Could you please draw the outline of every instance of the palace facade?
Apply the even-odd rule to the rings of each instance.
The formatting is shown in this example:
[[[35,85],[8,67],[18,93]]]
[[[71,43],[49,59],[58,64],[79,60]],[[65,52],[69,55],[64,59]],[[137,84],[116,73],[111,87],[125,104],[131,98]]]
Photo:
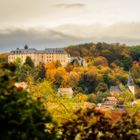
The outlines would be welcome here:
[[[23,64],[28,56],[31,58],[35,65],[37,65],[41,63],[44,63],[45,64],[53,62],[59,60],[61,62],[62,66],[66,66],[70,61],[70,55],[66,53],[63,49],[52,48],[48,48],[44,50],[37,50],[33,48],[24,47],[24,49],[20,49],[18,48],[15,50],[11,51],[8,57],[8,62],[10,63],[14,63],[16,59],[20,59]]]

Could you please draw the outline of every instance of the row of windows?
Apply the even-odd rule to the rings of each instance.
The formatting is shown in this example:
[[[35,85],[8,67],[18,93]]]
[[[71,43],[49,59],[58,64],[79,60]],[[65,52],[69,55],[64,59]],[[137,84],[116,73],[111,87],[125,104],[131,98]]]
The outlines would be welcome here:
[[[8,57],[28,57],[26,56],[35,57],[68,57],[68,55],[12,55]]]
[[[68,59],[65,57],[38,57],[40,58],[36,57],[33,58],[31,57],[33,60],[38,59],[36,60],[41,59],[52,59],[50,60],[55,59]],[[20,58],[21,59],[25,59],[27,58],[22,56],[20,57],[12,56],[8,58],[11,59],[15,59]]]
[[[36,57],[43,58],[54,58],[52,57],[57,58],[62,58],[67,57],[65,55],[61,56],[43,56],[45,55],[39,56],[34,56],[36,55],[32,56],[29,57],[33,58],[38,58]],[[9,56],[9,58],[18,58],[16,57],[24,58],[28,56],[26,56]]]
[[[68,54],[15,54],[13,55],[20,56],[66,56]]]
[[[58,57],[54,58],[50,57],[40,58],[35,57],[34,59],[33,57],[33,61],[51,61],[59,60],[64,62],[68,59],[65,57]],[[9,59],[10,60],[12,61],[13,59],[13,61],[18,58],[21,58],[23,62],[26,58],[26,57],[21,56],[23,57],[10,56]],[[42,59],[43,59],[44,60],[42,60]]]

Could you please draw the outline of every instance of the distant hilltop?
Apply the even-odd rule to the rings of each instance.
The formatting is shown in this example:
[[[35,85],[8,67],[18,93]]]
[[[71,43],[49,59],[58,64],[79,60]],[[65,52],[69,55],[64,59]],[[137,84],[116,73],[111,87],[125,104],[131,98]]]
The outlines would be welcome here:
[[[125,44],[113,43],[103,43],[105,42],[94,43],[90,42],[92,43],[89,43],[73,45],[63,48],[65,49],[59,48],[51,48],[42,50],[38,50],[34,48],[28,48],[27,44],[23,49],[18,49],[14,50],[9,53],[8,62],[14,62],[18,56],[19,57],[20,57],[24,64],[26,56],[31,56],[33,60],[36,64],[34,65],[38,65],[41,62],[45,63],[49,63],[56,60],[59,60],[63,66],[67,66],[65,65],[69,62],[72,62],[75,58],[76,56],[78,61],[84,61],[88,63],[89,60],[97,58],[97,59],[101,59],[101,56],[107,63],[109,65],[113,64],[113,63],[122,67],[126,70],[128,71],[134,61],[140,61],[140,45],[134,46],[126,46]],[[2,59],[1,59],[2,61],[4,60]],[[106,63],[102,64],[105,65],[105,64]]]

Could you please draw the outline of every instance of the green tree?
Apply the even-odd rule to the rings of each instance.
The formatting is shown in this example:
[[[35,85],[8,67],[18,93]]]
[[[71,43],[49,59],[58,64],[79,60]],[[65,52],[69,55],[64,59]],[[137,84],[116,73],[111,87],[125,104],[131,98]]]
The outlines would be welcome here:
[[[46,128],[45,125],[51,122],[51,118],[48,112],[44,108],[43,104],[39,100],[36,102],[30,97],[26,91],[22,91],[21,89],[17,89],[14,85],[15,81],[14,76],[15,67],[12,65],[6,65],[2,65],[0,69],[1,73],[0,78],[0,125],[0,134],[1,140],[39,140],[52,139],[52,135],[48,132],[44,132]]]
[[[123,56],[125,57],[122,57],[122,59],[120,59],[120,61],[123,65],[124,70],[129,71],[130,67],[131,69],[132,63],[132,58],[127,56]]]
[[[26,81],[26,78],[29,76],[33,76],[33,69],[28,65],[24,64],[21,69],[21,74],[20,81]]]
[[[37,79],[43,80],[44,78],[45,80],[46,74],[46,70],[44,64],[41,64],[37,67],[36,67],[38,75],[37,73]]]
[[[29,48],[27,44],[24,46],[24,49],[28,49]]]
[[[108,88],[107,84],[106,84],[102,82],[103,83],[99,83],[96,88],[95,90],[96,92],[101,91],[99,92],[104,92],[108,90]]]
[[[96,95],[96,97],[94,101],[92,102],[97,103],[102,103],[103,102],[103,98],[104,100],[105,98],[110,96],[110,93],[108,92],[98,92]]]
[[[14,63],[16,68],[15,72],[17,79],[17,81],[20,81],[21,80],[22,72],[22,62],[20,58],[17,58]]]
[[[104,73],[103,75],[104,81],[108,86],[108,87],[116,85],[115,81],[109,77],[109,74],[108,76],[109,73]]]
[[[81,92],[86,93],[87,94],[95,92],[94,91],[95,86],[96,76],[95,77],[94,73],[85,73],[81,74],[81,77],[80,77],[78,86],[82,88],[82,91],[78,91]]]
[[[27,56],[27,57],[24,64],[28,65],[32,68],[34,68],[34,63],[31,58],[32,57]]]
[[[139,45],[137,46],[132,46],[127,48],[130,53],[130,54],[132,57],[133,61],[140,61],[140,46]]]

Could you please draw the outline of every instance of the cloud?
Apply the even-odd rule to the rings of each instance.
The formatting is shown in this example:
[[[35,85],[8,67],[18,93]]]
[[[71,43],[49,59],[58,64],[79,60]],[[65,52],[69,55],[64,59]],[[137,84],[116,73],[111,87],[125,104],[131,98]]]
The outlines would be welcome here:
[[[70,3],[72,4],[68,3],[61,3],[53,5],[57,7],[68,8],[81,8],[87,6],[85,4],[81,3]]]
[[[41,30],[37,28],[22,29],[18,28],[15,28],[11,29],[0,30],[0,52],[8,52],[14,49],[19,48],[24,48],[22,47],[26,44],[30,45],[28,46],[30,47],[39,49],[50,48],[63,47],[68,45],[66,44],[70,44],[71,42],[76,41],[76,39],[70,35],[64,34],[66,33],[59,32],[52,29],[47,29]]]
[[[116,42],[128,44],[128,45],[135,44],[140,44],[140,22],[135,22],[137,23],[118,23],[108,26],[94,24],[92,25],[74,25],[76,24],[63,25],[48,29],[49,28],[40,28],[40,27],[24,29],[20,28],[0,29],[0,51],[2,52],[6,52],[16,48],[21,48],[26,44],[28,44],[30,48],[31,47],[41,49],[48,48],[65,47],[69,45],[77,44],[82,43],[92,42],[96,43],[97,42],[101,42],[116,43]]]
[[[83,39],[92,39],[96,41],[115,41],[115,40],[119,42],[120,39],[121,43],[123,40],[123,42],[128,44],[130,43],[132,44],[136,42],[134,41],[139,41],[140,44],[140,22],[135,22],[137,23],[118,23],[107,26],[102,25],[98,24],[88,25],[87,26],[83,25],[65,25],[56,27],[55,30],[66,34],[82,40]]]

